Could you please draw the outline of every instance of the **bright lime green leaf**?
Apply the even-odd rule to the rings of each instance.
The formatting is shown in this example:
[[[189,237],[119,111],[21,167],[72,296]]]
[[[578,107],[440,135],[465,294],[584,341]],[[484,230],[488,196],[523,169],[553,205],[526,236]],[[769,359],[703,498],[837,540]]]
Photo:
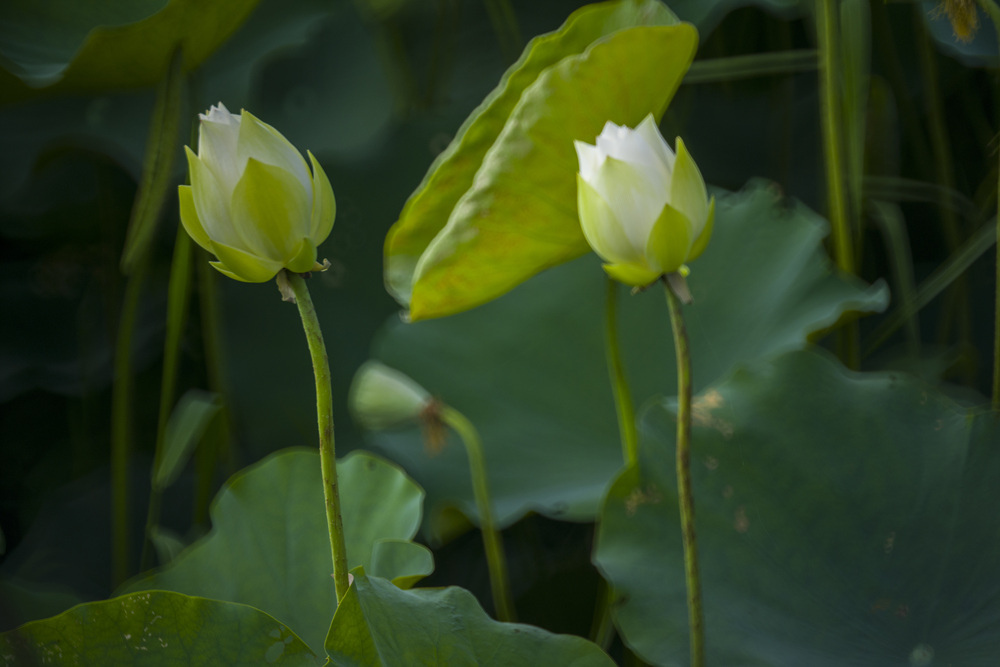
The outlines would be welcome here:
[[[593,43],[623,29],[639,25],[671,25],[677,20],[659,1],[647,0],[632,2],[609,2],[587,6],[574,13],[558,31],[537,37],[528,44],[520,59],[506,72],[498,86],[466,120],[447,149],[434,161],[423,181],[407,203],[386,240],[386,283],[391,293],[404,305],[409,305],[417,263],[433,239],[443,230],[458,202],[471,188],[489,150],[494,154],[486,171],[492,180],[502,176],[499,186],[512,175],[503,173],[505,163],[527,181],[548,169],[541,165],[521,162],[515,169],[512,151],[522,154],[541,140],[564,142],[568,145],[555,147],[565,166],[572,166],[564,191],[574,188],[575,161],[571,164],[574,122],[584,128],[587,140],[592,141],[607,120],[616,118],[636,123],[649,111],[661,113],[678,82],[672,82],[673,63],[657,61],[656,85],[647,93],[648,82],[617,97],[631,102],[615,105],[611,101],[633,75],[599,69],[621,67],[622,63],[597,62],[589,57],[580,57]],[[557,88],[550,72],[543,87],[536,87],[526,101],[521,96],[540,79],[542,73],[570,56],[578,57],[575,68],[568,63],[560,71],[571,78],[563,84],[577,92],[562,90],[559,101],[544,99]],[[653,66],[654,52],[642,52],[643,44],[635,43],[631,49],[616,47],[618,57],[627,49],[635,59],[628,63],[629,71],[645,72]],[[515,115],[523,121],[544,121],[529,137],[507,130],[507,138],[499,139]],[[685,69],[693,53],[693,43],[676,45]],[[578,245],[582,239],[564,229],[561,236]],[[531,224],[560,227],[559,223],[536,218]],[[573,210],[573,201],[563,202],[563,219]],[[604,82],[603,77],[623,78],[619,87]],[[679,29],[689,39],[693,38],[688,28]],[[550,118],[544,108],[551,103]],[[569,121],[567,109],[577,120]],[[507,197],[508,205],[519,197]],[[532,173],[521,171],[517,168],[530,168]],[[514,218],[526,223],[522,214]],[[605,112],[610,103],[613,113]]]
[[[695,397],[692,459],[697,537],[704,601],[708,663],[722,665],[807,665],[811,667],[937,665],[992,666],[1000,652],[1000,533],[993,518],[1000,463],[1000,428],[992,415],[967,411],[924,382],[899,373],[853,374],[826,355],[802,350],[740,370]],[[626,469],[613,483],[601,513],[595,561],[623,600],[615,606],[616,622],[625,641],[646,661],[659,665],[685,664],[688,656],[682,549],[676,495],[673,446],[676,427],[672,401],[652,402],[642,419],[644,436],[639,467]],[[933,661],[915,661],[920,656],[933,655]]]
[[[166,70],[172,53],[178,44],[183,48],[185,70],[193,69],[207,59],[246,19],[260,0],[147,0],[79,1],[73,0],[7,0],[0,4],[0,63],[27,84],[36,88],[59,84],[61,88],[76,90],[147,86],[157,82]]]
[[[318,665],[317,658],[294,632],[263,612],[248,606],[193,597],[165,591],[151,591],[80,605],[58,616],[30,623],[0,636],[0,658],[8,665],[185,665],[211,667],[221,665]]]
[[[604,489],[623,463],[604,350],[604,312],[605,276],[595,255],[539,275],[508,295],[474,311],[441,320],[403,324],[393,317],[374,350],[374,356],[403,372],[470,418],[482,435],[497,521],[506,526],[529,511],[575,520],[592,520]],[[717,197],[713,240],[693,266],[688,280],[695,302],[686,309],[694,363],[696,389],[707,386],[744,361],[803,346],[808,335],[831,325],[847,310],[872,311],[886,307],[887,290],[837,276],[821,246],[828,225],[801,204],[781,199],[775,190],[759,183],[743,192]],[[621,294],[619,332],[634,401],[638,404],[651,395],[673,391],[676,383],[668,313],[662,290],[653,289],[633,297]],[[454,440],[436,457],[426,455],[420,429],[369,434],[371,441],[401,464],[428,490],[428,533],[442,538],[444,510],[456,506],[472,517],[475,512],[464,449]]]
[[[469,592],[456,587],[404,591],[381,579],[370,578],[360,571],[355,571],[353,583],[330,628],[325,647],[333,663],[340,666],[391,667],[399,665],[467,665],[507,667],[547,665],[614,666],[614,662],[597,646],[577,636],[552,634],[533,626],[498,622],[489,618]]]
[[[544,269],[575,258],[591,249],[583,237],[576,209],[576,174],[578,167],[573,140],[594,141],[608,120],[633,127],[651,112],[659,119],[691,62],[697,43],[697,32],[688,23],[672,26],[638,27],[619,32],[594,44],[581,55],[569,56],[545,71],[527,88],[476,173],[475,182],[458,200],[445,228],[429,244],[416,265],[409,313],[414,320],[453,314],[491,300]]]
[[[213,531],[180,554],[168,566],[125,586],[128,591],[162,589],[248,604],[269,613],[296,631],[311,647],[321,647],[336,605],[318,452],[296,449],[279,452],[234,476],[219,493],[212,507]],[[382,539],[410,540],[420,525],[423,491],[396,466],[366,452],[355,452],[343,458],[338,467],[345,536],[350,566],[371,566],[373,547]],[[393,577],[426,573],[426,564],[415,561],[420,568],[415,572],[392,570]]]

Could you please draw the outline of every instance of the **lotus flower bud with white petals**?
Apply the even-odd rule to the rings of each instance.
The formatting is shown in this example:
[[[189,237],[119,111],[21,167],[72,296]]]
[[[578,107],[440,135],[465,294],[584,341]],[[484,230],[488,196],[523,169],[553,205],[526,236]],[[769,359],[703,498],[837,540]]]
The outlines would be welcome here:
[[[332,229],[336,210],[333,190],[321,166],[312,154],[308,153],[311,170],[299,151],[276,130],[247,112],[232,114],[221,103],[200,116],[198,154],[186,147],[191,184],[179,187],[181,222],[195,242],[219,259],[211,265],[227,276],[244,282],[267,282],[283,269],[298,273],[324,269],[317,261],[317,246],[325,240]]]
[[[661,135],[653,118],[650,114],[634,129],[608,122],[594,144],[574,141],[579,161],[577,201],[583,233],[594,251],[607,263],[603,266],[611,277],[621,282],[638,287],[645,286],[668,274],[687,271],[685,263],[697,258],[704,250],[711,235],[714,218],[714,198],[709,200],[704,181],[697,166],[680,138],[676,142],[677,152],[672,151]]]

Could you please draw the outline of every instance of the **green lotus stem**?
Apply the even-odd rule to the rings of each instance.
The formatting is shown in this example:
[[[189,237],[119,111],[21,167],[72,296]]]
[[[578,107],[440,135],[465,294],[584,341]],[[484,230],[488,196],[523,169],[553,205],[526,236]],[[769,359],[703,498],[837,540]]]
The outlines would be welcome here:
[[[704,629],[694,516],[694,503],[690,467],[692,377],[689,344],[680,299],[665,280],[665,290],[670,313],[676,356],[678,387],[677,435],[676,440],[676,468],[684,557],[690,632],[691,667],[705,667]]]
[[[994,411],[1000,412],[1000,168],[998,168],[998,198],[997,202],[998,212],[996,223],[997,252],[996,261],[995,288],[994,355],[994,359],[991,406]],[[989,15],[997,34],[998,43],[1000,43],[1000,7],[992,0],[978,0],[979,4]]]
[[[161,381],[159,412],[152,471],[158,471],[164,455],[167,425],[175,401],[181,342],[189,304],[192,256],[192,242],[183,227],[178,225],[168,288],[168,305],[163,367]],[[159,523],[163,489],[154,484],[150,492],[142,551],[140,561],[140,570],[148,569],[152,564],[152,548],[150,536],[154,527]]]
[[[349,589],[348,566],[339,494],[334,441],[333,407],[330,370],[326,349],[317,315],[303,276],[283,269],[283,273],[295,296],[308,344],[314,371],[317,397],[317,410],[321,467],[326,513],[333,565],[333,575],[338,603],[343,599]]]
[[[826,168],[828,209],[832,231],[834,258],[839,269],[852,275],[855,271],[851,230],[845,186],[843,123],[839,101],[841,76],[837,16],[838,3],[834,0],[817,0],[817,26],[820,60],[820,87],[822,128]],[[849,368],[859,367],[859,333],[856,323],[851,323],[840,329],[838,346],[841,358]]]
[[[446,405],[441,405],[439,409],[440,419],[457,433],[465,446],[469,460],[471,477],[476,505],[479,514],[494,604],[498,619],[507,622],[516,621],[516,616],[509,585],[506,562],[501,536],[495,525],[491,504],[486,465],[480,436],[472,423],[458,411]]]
[[[605,343],[608,368],[615,400],[621,441],[625,463],[630,465],[638,462],[638,438],[633,405],[628,384],[626,380],[618,339],[617,324],[617,282],[609,277],[607,281],[607,292],[605,318]]]
[[[116,340],[114,362],[114,381],[112,390],[111,439],[111,454],[110,458],[112,514],[112,587],[117,587],[128,577],[130,565],[130,540],[128,524],[130,501],[130,488],[128,472],[131,449],[131,419],[133,384],[131,356],[137,311],[146,275],[146,263],[137,265],[127,280]]]

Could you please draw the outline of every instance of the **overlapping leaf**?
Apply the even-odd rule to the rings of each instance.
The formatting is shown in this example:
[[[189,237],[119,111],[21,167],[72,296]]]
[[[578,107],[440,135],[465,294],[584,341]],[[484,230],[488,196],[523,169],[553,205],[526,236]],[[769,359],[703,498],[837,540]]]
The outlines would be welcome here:
[[[606,364],[603,338],[605,277],[595,256],[544,273],[506,296],[476,310],[440,320],[407,324],[391,321],[373,355],[405,373],[468,416],[481,432],[498,521],[505,526],[532,510],[573,520],[591,520],[605,487],[623,463]],[[884,287],[869,288],[835,274],[821,246],[827,225],[802,205],[783,202],[770,188],[757,184],[740,193],[718,197],[715,234],[704,255],[693,264],[689,282],[696,301],[687,310],[697,387],[705,387],[744,361],[804,345],[807,336],[833,324],[847,310],[869,311],[884,308],[887,295]],[[654,394],[672,392],[676,384],[667,308],[659,289],[631,297],[621,295],[620,338],[636,403]],[[372,433],[375,443],[399,462],[428,490],[429,533],[443,538],[443,510],[456,505],[471,517],[475,515],[466,457],[456,441],[437,456],[426,455],[419,431]]]
[[[0,60],[5,68],[30,86],[43,87],[56,84],[75,89],[97,89],[151,85],[160,79],[175,49],[179,46],[183,49],[186,70],[195,67],[211,55],[242,23],[260,0],[149,0],[139,3],[129,0],[81,4],[72,0],[13,0],[4,3],[0,12]]]
[[[318,665],[317,657],[291,630],[263,612],[244,605],[192,597],[173,592],[151,591],[80,605],[55,617],[30,623],[0,636],[0,658],[6,665],[198,665]]]
[[[274,616],[294,629],[311,646],[320,648],[336,606],[318,453],[307,450],[285,450],[238,474],[222,489],[212,508],[213,531],[175,558],[167,567],[126,586],[126,591],[164,589],[252,605]],[[397,541],[412,539],[420,525],[423,491],[397,467],[368,453],[356,452],[346,456],[338,466],[345,536],[350,566],[365,566],[376,575],[412,582],[415,575],[427,574],[427,549],[413,543],[401,548]],[[373,552],[383,539],[394,543],[384,548],[397,552],[395,559],[381,555],[373,561]]]
[[[411,318],[422,319],[459,312],[493,299],[543,269],[566,261],[588,251],[576,217],[576,161],[573,139],[593,141],[608,120],[633,126],[651,112],[660,117],[693,58],[698,35],[691,25],[676,24],[676,19],[660,2],[605,3],[578,10],[559,31],[534,39],[500,84],[470,116],[407,203],[386,240],[386,283],[395,297],[410,308]]]
[[[994,664],[1000,648],[1000,525],[992,509],[1000,476],[1000,430],[994,416],[965,410],[922,381],[897,373],[852,374],[826,355],[803,350],[741,370],[695,397],[692,468],[709,663],[731,665],[887,666],[938,665],[988,666]],[[673,458],[675,419],[668,402],[655,403],[645,413],[641,466],[625,470],[614,482],[602,511],[595,560],[621,597],[615,619],[625,641],[646,660],[658,665],[684,665],[688,656],[683,564]]]
[[[494,621],[480,607],[471,593],[457,587],[403,591],[383,580],[368,577],[357,570],[350,589],[330,628],[325,647],[335,665],[367,667],[391,667],[397,665],[469,665],[507,667],[545,665],[608,666],[615,664],[599,647],[579,637],[553,634],[532,626]]]

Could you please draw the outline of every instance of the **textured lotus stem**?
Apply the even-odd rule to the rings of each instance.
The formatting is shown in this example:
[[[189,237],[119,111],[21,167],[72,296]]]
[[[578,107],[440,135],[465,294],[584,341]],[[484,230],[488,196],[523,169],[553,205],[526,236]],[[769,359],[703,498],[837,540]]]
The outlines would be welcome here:
[[[510,590],[505,557],[500,533],[496,528],[493,516],[487,476],[487,470],[481,440],[473,424],[457,410],[445,405],[440,405],[439,412],[440,420],[456,431],[465,445],[470,465],[470,472],[476,504],[480,519],[494,604],[498,619],[502,621],[511,622],[517,620]]]
[[[819,44],[821,76],[820,82],[822,128],[826,166],[828,211],[832,230],[835,263],[839,269],[852,275],[855,271],[851,230],[844,184],[844,148],[843,123],[840,112],[839,83],[841,79],[839,45],[836,11],[839,4],[834,0],[817,0],[817,30]],[[840,328],[838,346],[841,359],[849,368],[858,368],[860,361],[859,331],[856,323],[851,322]]]
[[[611,278],[607,278],[607,293],[605,317],[605,336],[607,363],[616,405],[621,440],[625,463],[630,465],[638,462],[638,439],[633,405],[622,362],[617,330],[617,303],[618,283]]]
[[[676,453],[676,469],[685,567],[690,633],[691,667],[705,667],[704,629],[694,516],[694,505],[690,466],[692,379],[689,342],[683,318],[681,302],[668,280],[664,285],[670,313],[676,356],[678,384],[678,399]]]
[[[284,275],[295,296],[306,336],[314,370],[317,398],[317,411],[321,467],[326,513],[333,565],[333,575],[338,603],[342,600],[349,587],[348,569],[338,485],[334,440],[333,406],[329,362],[319,322],[305,281],[301,275],[283,270]]]

